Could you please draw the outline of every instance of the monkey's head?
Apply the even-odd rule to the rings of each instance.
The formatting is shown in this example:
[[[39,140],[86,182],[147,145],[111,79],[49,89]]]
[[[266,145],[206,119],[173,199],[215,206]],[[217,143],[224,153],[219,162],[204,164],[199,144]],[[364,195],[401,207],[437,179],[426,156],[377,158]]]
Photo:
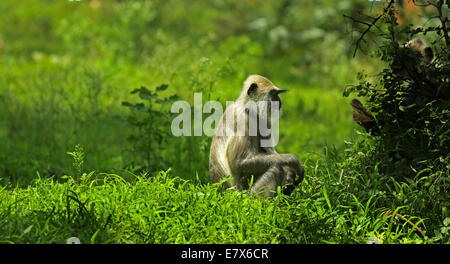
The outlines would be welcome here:
[[[269,101],[279,102],[279,106],[281,109],[281,100],[279,94],[283,93],[287,91],[279,88],[274,85],[271,81],[264,77],[259,75],[250,75],[245,81],[240,97],[246,102],[250,100],[255,102],[266,101],[271,102]]]
[[[433,52],[430,46],[424,41],[420,38],[414,38],[405,44],[404,47],[420,53],[422,56],[425,62],[429,62],[428,63],[432,61],[434,56]]]
[[[426,70],[429,66],[433,65],[433,59],[434,55],[431,47],[424,41],[420,38],[414,38],[403,45],[402,45],[398,51],[393,58],[393,60],[390,66],[396,76],[411,80],[416,78],[417,74]]]

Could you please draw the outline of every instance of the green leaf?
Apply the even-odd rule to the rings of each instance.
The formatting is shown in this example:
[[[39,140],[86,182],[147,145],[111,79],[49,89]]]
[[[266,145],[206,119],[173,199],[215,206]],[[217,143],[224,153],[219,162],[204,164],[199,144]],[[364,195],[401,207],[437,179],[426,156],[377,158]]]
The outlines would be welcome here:
[[[332,210],[331,202],[330,201],[328,197],[326,188],[324,186],[322,190],[322,191],[327,204],[330,210]]]
[[[129,107],[133,107],[133,104],[130,103],[126,101],[124,101],[120,104],[122,104],[122,106]]]
[[[24,235],[30,232],[33,227],[33,225],[31,225],[27,227],[24,231],[22,235]]]
[[[177,95],[173,95],[167,98],[170,102],[171,101],[179,100],[181,98]]]
[[[443,222],[444,226],[446,226],[450,225],[450,217],[446,217]]]
[[[139,96],[141,99],[148,100],[149,100],[156,97],[156,94],[151,93],[141,92],[140,94],[139,92]]]
[[[156,94],[153,93],[144,87],[141,87],[141,90],[139,92],[139,97],[145,100],[148,100],[153,98],[156,97]]]
[[[136,104],[133,106],[135,110],[139,111],[137,112],[143,112],[145,109],[145,105],[143,103],[140,103]]]
[[[95,240],[97,236],[101,229],[98,229],[92,236],[90,240],[91,245],[92,244],[95,244]]]
[[[140,89],[140,93],[141,92],[151,93],[151,91],[144,86],[142,86],[138,89]]]
[[[157,87],[156,86],[156,90],[157,92],[166,90],[168,87],[168,85],[167,84],[163,84],[161,85]]]
[[[134,93],[140,92],[141,88],[137,88],[135,89],[130,92],[132,94],[136,94]]]

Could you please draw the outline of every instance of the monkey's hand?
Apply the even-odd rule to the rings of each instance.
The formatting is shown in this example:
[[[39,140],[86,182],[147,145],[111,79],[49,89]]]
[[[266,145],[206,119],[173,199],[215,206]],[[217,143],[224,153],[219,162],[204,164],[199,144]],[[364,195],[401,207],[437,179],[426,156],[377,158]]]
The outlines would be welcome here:
[[[291,167],[287,166],[282,166],[283,171],[282,188],[282,193],[286,195],[290,195],[297,185],[301,182],[303,178],[303,174],[299,175],[296,179],[297,171],[297,170]]]
[[[304,170],[300,163],[299,159],[293,154],[287,153],[289,154],[278,154],[281,156],[282,160],[282,166],[288,166],[292,168],[296,173],[298,175],[303,177]]]
[[[297,157],[293,154],[280,154],[283,158],[284,159],[286,164],[283,165],[283,171],[284,169],[286,175],[288,175],[288,178],[292,178],[293,185],[295,186],[297,185],[303,180],[304,176],[304,169],[301,164]],[[289,175],[294,174],[293,177]],[[298,176],[297,178],[294,176]]]

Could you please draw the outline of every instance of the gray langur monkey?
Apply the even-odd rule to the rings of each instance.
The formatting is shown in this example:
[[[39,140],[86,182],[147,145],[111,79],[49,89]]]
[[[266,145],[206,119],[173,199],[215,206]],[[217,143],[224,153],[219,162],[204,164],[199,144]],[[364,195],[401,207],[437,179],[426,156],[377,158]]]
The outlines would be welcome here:
[[[403,53],[403,56],[395,57],[391,65],[392,70],[398,77],[402,77],[408,79],[412,79],[414,80],[417,74],[421,74],[427,70],[434,68],[434,54],[432,49],[423,39],[416,37],[407,42],[403,45],[399,46]],[[414,52],[418,53],[418,61],[411,61],[404,53],[413,54]]]
[[[405,44],[404,43],[403,47],[411,49],[411,50],[419,52],[422,56],[423,60],[428,63],[432,63],[434,56],[432,48],[423,40],[420,38],[414,38]]]
[[[283,194],[290,194],[296,186],[303,180],[304,170],[296,156],[292,154],[278,154],[273,146],[262,146],[261,141],[271,136],[264,135],[258,130],[252,134],[249,124],[254,121],[260,122],[265,118],[268,125],[271,129],[271,102],[277,102],[281,108],[279,94],[287,91],[278,88],[265,77],[258,75],[250,75],[245,81],[240,95],[237,100],[227,107],[217,127],[211,143],[209,166],[211,181],[218,182],[224,178],[231,176],[233,180],[225,181],[223,185],[227,188],[233,187],[239,190],[248,189],[252,175],[253,181],[250,192],[269,197],[276,195],[277,187],[282,187]],[[256,103],[259,107],[253,111],[247,107],[248,103]],[[236,133],[240,126],[243,126],[243,134]],[[258,105],[261,101],[266,103]]]

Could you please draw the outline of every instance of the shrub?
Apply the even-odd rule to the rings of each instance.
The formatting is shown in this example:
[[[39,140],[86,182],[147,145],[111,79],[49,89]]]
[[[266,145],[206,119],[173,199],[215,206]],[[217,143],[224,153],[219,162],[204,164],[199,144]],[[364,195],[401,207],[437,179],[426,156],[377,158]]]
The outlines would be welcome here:
[[[171,166],[162,152],[162,145],[166,143],[171,138],[168,129],[170,127],[171,115],[167,106],[171,102],[177,99],[178,95],[173,95],[169,97],[162,98],[160,94],[168,88],[168,84],[163,84],[155,88],[155,91],[151,91],[143,86],[132,91],[131,94],[137,94],[142,101],[134,104],[126,101],[122,102],[122,105],[130,109],[130,113],[125,119],[128,125],[134,127],[134,133],[128,136],[127,140],[131,143],[131,158],[128,167],[134,170],[140,170],[144,172],[150,171],[153,172],[158,170],[158,168]]]
[[[345,164],[357,175],[366,177],[375,175],[385,186],[376,187],[385,190],[394,198],[411,207],[411,212],[429,218],[428,223],[435,230],[434,239],[438,241],[448,241],[448,233],[445,232],[448,220],[447,209],[450,204],[448,199],[450,176],[450,128],[449,124],[450,94],[449,80],[450,72],[450,53],[448,35],[445,24],[448,19],[441,9],[445,8],[442,1],[430,1],[427,5],[433,6],[442,25],[413,29],[409,26],[402,28],[397,23],[395,10],[391,7],[386,7],[378,19],[367,22],[368,30],[376,27],[385,41],[374,53],[387,66],[373,78],[363,73],[358,74],[359,84],[350,86],[344,92],[344,97],[355,93],[366,101],[367,107],[373,114],[377,129],[371,130],[363,139],[352,146]],[[432,62],[427,62],[422,55],[402,45],[407,40],[420,34],[430,33],[429,39],[436,56]],[[405,187],[409,190],[410,196],[402,196]],[[364,33],[358,41],[364,38]]]
[[[450,149],[450,129],[448,120],[450,115],[450,90],[449,81],[450,69],[448,44],[438,40],[433,41],[436,56],[433,63],[426,63],[419,52],[415,52],[399,44],[397,40],[405,39],[406,33],[414,33],[418,30],[399,30],[395,21],[395,13],[386,10],[383,22],[389,24],[384,35],[388,40],[376,51],[376,55],[388,66],[377,75],[377,82],[369,81],[367,75],[361,73],[357,76],[360,81],[358,85],[349,86],[344,93],[345,97],[354,92],[366,99],[368,108],[373,112],[379,129],[378,137],[371,143],[377,146],[373,153],[376,161],[384,161],[380,164],[382,171],[394,173],[399,176],[411,176],[432,165],[441,164],[443,160],[447,160]]]

